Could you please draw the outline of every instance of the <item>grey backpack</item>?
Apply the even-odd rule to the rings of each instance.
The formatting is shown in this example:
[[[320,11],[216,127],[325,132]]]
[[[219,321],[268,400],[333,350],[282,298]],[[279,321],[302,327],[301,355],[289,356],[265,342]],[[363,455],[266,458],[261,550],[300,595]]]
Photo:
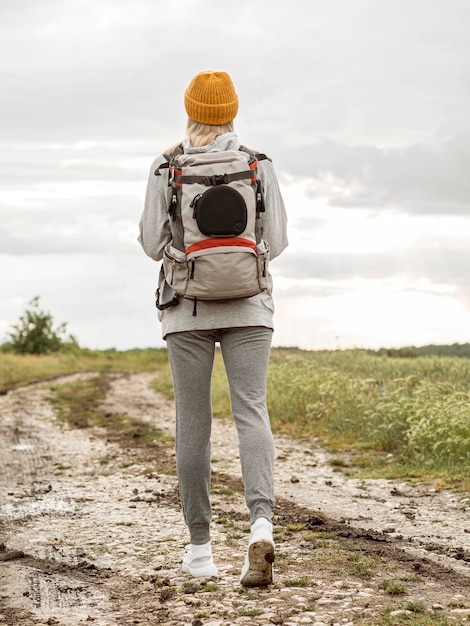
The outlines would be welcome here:
[[[178,304],[181,297],[193,299],[195,316],[197,300],[220,300],[249,297],[264,291],[268,285],[269,246],[262,238],[259,215],[265,210],[261,185],[257,175],[258,161],[268,157],[242,147],[238,150],[184,154],[179,146],[171,155],[164,155],[168,162],[158,168],[155,174],[160,176],[165,168],[169,169],[168,184],[168,206],[172,239],[166,246],[163,253],[162,276],[171,294],[170,298],[161,297],[165,292],[161,280],[157,293],[157,308],[162,309]]]

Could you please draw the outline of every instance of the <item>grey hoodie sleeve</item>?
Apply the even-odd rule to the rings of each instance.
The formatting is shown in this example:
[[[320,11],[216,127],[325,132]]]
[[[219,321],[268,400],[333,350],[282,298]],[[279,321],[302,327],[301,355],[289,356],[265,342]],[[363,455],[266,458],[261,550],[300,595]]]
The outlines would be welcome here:
[[[163,257],[163,250],[165,246],[171,239],[171,234],[169,222],[167,203],[167,192],[168,174],[164,171],[159,175],[154,175],[157,168],[165,161],[164,157],[160,156],[152,164],[150,170],[146,193],[144,208],[139,225],[139,235],[138,240],[146,254],[156,261],[160,261]]]
[[[277,177],[272,162],[268,160],[259,161],[258,167],[258,171],[264,194],[265,211],[262,215],[263,237],[269,244],[270,252],[270,259],[277,257],[288,246],[287,229],[287,216]]]

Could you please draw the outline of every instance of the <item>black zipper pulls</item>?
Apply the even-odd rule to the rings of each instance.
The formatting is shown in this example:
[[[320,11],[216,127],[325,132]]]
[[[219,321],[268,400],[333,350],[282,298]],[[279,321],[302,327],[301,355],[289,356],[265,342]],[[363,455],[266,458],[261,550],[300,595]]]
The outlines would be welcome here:
[[[261,181],[258,178],[256,181],[256,214],[258,219],[260,217],[260,213],[265,212],[264,198],[263,197]]]
[[[176,220],[177,200],[177,196],[176,191],[174,191],[171,196],[170,205],[168,211],[169,214],[174,222]]]
[[[197,204],[199,200],[202,196],[202,194],[197,194],[193,199],[190,204],[190,208],[193,208],[193,218],[196,219],[197,209]]]

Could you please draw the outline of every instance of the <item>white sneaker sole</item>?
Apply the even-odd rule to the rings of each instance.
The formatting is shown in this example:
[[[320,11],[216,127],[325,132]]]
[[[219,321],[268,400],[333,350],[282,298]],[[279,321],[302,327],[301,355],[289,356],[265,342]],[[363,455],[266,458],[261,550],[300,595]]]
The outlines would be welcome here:
[[[240,581],[241,585],[248,587],[259,586],[265,586],[271,584],[273,580],[272,565],[275,559],[274,546],[270,541],[265,540],[261,540],[253,543],[249,546],[247,558],[243,567]]]

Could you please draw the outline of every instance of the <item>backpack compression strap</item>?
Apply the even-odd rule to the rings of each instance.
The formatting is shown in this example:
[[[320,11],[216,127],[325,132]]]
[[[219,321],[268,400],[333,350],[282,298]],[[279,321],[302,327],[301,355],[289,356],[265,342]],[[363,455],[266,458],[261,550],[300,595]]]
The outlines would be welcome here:
[[[167,160],[163,163],[155,170],[154,174],[157,176],[161,175],[160,170],[163,169],[168,169],[172,159],[184,153],[184,150],[182,144],[178,144],[175,149],[171,152],[163,153],[163,157]],[[271,161],[270,157],[263,153],[258,152],[241,145],[239,148],[239,150],[247,153],[257,159],[258,161],[267,160]]]
[[[250,170],[238,172],[221,174],[209,176],[195,175],[182,175],[178,169],[173,169],[170,164],[170,169],[172,176],[172,182],[176,185],[200,183],[209,186],[214,186],[222,184],[227,184],[236,180],[249,179],[256,179],[256,173],[257,161],[255,161],[250,164]]]
[[[255,172],[253,176],[252,171],[257,167],[257,162],[263,160],[271,160],[266,154],[255,151],[241,145],[238,149],[248,154],[253,158],[249,171],[215,176],[211,177],[183,176],[173,170],[173,185],[182,186],[183,182],[188,183],[202,182],[208,186],[226,183],[235,180],[240,180],[244,178],[251,178],[256,180],[256,193],[257,215],[265,211],[264,201],[260,181],[256,176]],[[172,160],[179,155],[184,154],[184,150],[182,144],[178,144],[173,151],[161,154],[167,160],[157,168],[154,173],[155,176],[161,176],[161,170],[170,169]],[[175,210],[177,202],[176,196],[173,192],[172,200],[169,209],[169,213],[175,221],[176,214]]]

